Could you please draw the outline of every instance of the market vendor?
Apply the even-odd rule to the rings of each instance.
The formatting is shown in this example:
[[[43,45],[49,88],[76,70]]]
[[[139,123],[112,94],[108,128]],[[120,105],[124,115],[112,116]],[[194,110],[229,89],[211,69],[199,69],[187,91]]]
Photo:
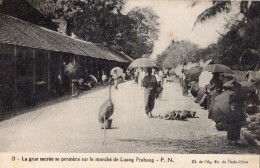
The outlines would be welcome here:
[[[235,81],[233,82],[234,88],[234,92],[230,95],[229,100],[230,112],[229,110],[227,121],[228,121],[228,125],[227,138],[229,142],[229,144],[239,145],[238,141],[240,138],[240,134],[242,125],[245,120],[245,112],[244,114],[245,108],[245,95],[241,90],[241,84]]]

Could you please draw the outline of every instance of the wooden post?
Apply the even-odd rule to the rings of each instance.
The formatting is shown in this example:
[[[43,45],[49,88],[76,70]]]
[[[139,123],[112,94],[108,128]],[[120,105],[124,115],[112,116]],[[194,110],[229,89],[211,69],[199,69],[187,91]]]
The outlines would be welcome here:
[[[13,88],[14,86],[14,91],[17,92],[17,79],[16,81],[17,77],[17,69],[16,65],[17,66],[16,64],[17,60],[16,62],[17,57],[16,59],[17,55],[17,47],[18,46],[14,45],[14,51],[13,55],[14,53],[13,62],[13,74],[12,79],[14,80],[14,84]],[[18,93],[14,93],[13,95],[12,100],[13,98],[12,102],[13,101],[12,103],[15,110],[16,112],[16,108],[18,107],[16,96],[14,96],[15,95]]]
[[[36,54],[34,49],[32,50],[33,52],[33,74],[32,78],[33,88],[33,94],[35,94],[36,88],[35,89],[36,75],[35,68],[36,68],[35,64]]]
[[[63,64],[62,55],[59,55],[59,66],[60,64],[59,68],[59,72],[62,77],[63,73]]]
[[[51,56],[50,52],[48,52],[47,61],[47,72],[48,78],[47,76],[48,80],[48,91],[52,90],[51,89],[51,74],[50,69],[51,71],[50,67],[51,69]]]
[[[87,70],[87,57],[84,57],[84,70]]]
[[[91,68],[90,74],[93,74],[93,60],[94,59],[90,58]]]
[[[16,65],[17,67],[16,63],[17,57],[16,59],[17,55],[17,47],[15,44],[14,49],[14,61],[13,70],[14,84],[14,88],[16,92],[17,88],[17,82],[16,80],[17,76],[17,69]]]

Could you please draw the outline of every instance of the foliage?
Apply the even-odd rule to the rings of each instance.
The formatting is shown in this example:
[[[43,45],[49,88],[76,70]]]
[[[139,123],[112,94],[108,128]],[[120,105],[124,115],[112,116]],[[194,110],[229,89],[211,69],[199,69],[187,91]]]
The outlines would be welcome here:
[[[37,8],[47,15],[55,19],[60,19],[66,22],[68,36],[73,33],[77,38],[101,44],[121,52],[122,51],[133,58],[141,57],[144,54],[151,54],[154,42],[158,37],[158,16],[150,9],[146,8],[142,9],[138,8],[133,9],[128,15],[122,14],[122,10],[124,6],[124,0],[50,0],[30,0],[33,5],[37,6]]]
[[[231,3],[231,1],[213,1],[213,6],[207,9],[198,16],[197,18],[194,27],[197,23],[206,21],[206,20],[211,18],[215,16],[216,16],[216,14],[223,12],[223,11],[228,12],[230,11]]]
[[[176,41],[168,46],[168,48],[161,54],[157,56],[157,61],[161,66],[168,67],[175,67],[179,64],[181,64],[185,62],[198,62],[199,60],[194,59],[197,57],[194,57],[199,49],[197,45],[194,44],[187,41]]]
[[[220,1],[214,2],[213,0],[213,5],[198,16],[195,24],[206,20],[212,17],[216,16],[216,14],[225,11],[229,11],[231,7],[231,3],[238,3],[240,8],[240,13],[243,14],[243,18],[234,22],[228,23],[226,27],[228,30],[226,34],[222,35],[217,44],[218,48],[217,55],[220,61],[220,62],[233,68],[234,69],[245,70],[249,70],[248,67],[255,69],[259,63],[251,62],[252,65],[249,66],[245,65],[240,65],[240,59],[242,54],[249,49],[260,50],[259,46],[260,42],[260,28],[259,30],[260,22],[260,1],[242,1],[238,2],[230,1]],[[260,55],[255,55],[258,56]]]
[[[144,54],[151,55],[154,44],[154,41],[158,39],[159,28],[158,17],[151,8],[140,8],[136,7],[128,13],[129,17],[135,21],[135,31],[139,33],[138,34],[135,43],[138,44],[142,44],[143,42],[143,45],[139,45],[133,50],[133,54],[137,56],[141,56]]]

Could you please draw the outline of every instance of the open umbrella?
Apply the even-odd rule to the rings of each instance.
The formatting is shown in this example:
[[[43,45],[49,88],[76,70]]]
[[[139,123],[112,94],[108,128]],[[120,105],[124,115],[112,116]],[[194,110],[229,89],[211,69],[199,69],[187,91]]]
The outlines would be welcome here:
[[[254,83],[253,82],[243,81],[242,82],[238,82],[240,85],[241,83],[241,90],[248,92],[255,91],[256,89],[256,87]],[[235,80],[231,80],[227,82],[222,86],[232,89],[231,88],[235,87],[234,86],[234,84],[232,84],[236,81]]]
[[[209,65],[203,68],[203,71],[208,71],[214,73],[232,73],[232,74],[234,73],[229,67],[222,64],[212,64],[210,65]]]
[[[96,77],[92,75],[87,76],[93,81],[93,82],[98,83],[98,81]]]
[[[67,64],[64,68],[64,72],[71,78],[80,78],[83,74],[83,73],[82,69],[80,65],[76,63],[71,63]]]
[[[115,67],[110,71],[110,75],[114,75],[115,72],[114,71],[116,70],[118,75],[121,76],[123,73],[123,69],[122,69],[119,67]]]
[[[139,58],[135,60],[129,65],[129,68],[135,68],[140,67],[144,68],[151,67],[157,67],[157,66],[154,60],[150,58]]]
[[[201,73],[203,68],[199,66],[194,66],[196,67],[192,67],[184,72],[185,73],[185,77],[188,79],[190,80],[188,81],[194,81],[198,82],[199,81],[199,77]]]
[[[204,64],[204,66],[208,66],[208,65],[212,64],[213,60],[211,59],[207,60]]]
[[[230,95],[234,92],[227,90],[214,98],[210,105],[209,110],[209,114],[208,118],[209,118],[216,122],[216,123],[221,122],[226,123],[227,121],[227,116],[229,112],[229,99]]]

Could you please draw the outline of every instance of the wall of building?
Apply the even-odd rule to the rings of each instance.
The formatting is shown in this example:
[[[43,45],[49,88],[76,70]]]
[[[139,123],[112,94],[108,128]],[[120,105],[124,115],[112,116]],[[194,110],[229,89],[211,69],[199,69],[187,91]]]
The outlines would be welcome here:
[[[64,73],[64,66],[71,62],[75,62],[81,65],[86,74],[93,75],[100,81],[101,79],[102,72],[109,76],[111,68],[118,66],[124,69],[129,65],[126,63],[121,63],[114,61],[94,58],[66,53],[49,51],[20,46],[17,46],[5,44],[0,44],[0,110],[0,119],[4,116],[9,115],[10,111],[14,111],[26,106],[31,106],[40,101],[45,101],[52,97],[60,96],[71,91],[71,83],[69,77]],[[62,78],[62,85],[57,85],[59,76]]]

